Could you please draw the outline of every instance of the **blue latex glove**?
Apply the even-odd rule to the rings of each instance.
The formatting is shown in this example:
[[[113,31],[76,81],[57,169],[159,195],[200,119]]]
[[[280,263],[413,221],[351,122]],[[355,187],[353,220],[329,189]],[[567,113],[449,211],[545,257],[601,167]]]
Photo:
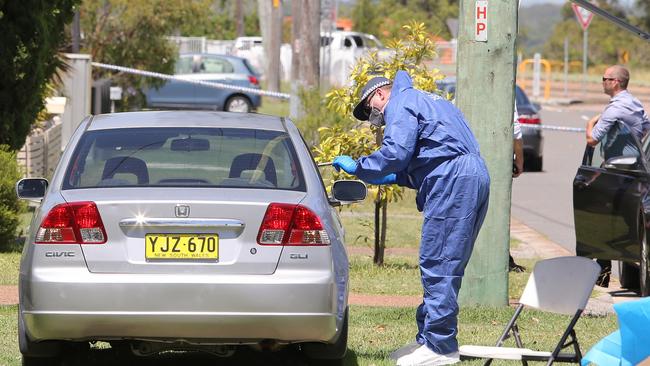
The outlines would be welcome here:
[[[397,176],[394,172],[383,177],[375,179],[368,180],[367,183],[376,185],[380,185],[393,184],[397,183]]]
[[[357,163],[354,159],[349,156],[345,155],[340,155],[342,156],[338,156],[333,160],[332,165],[339,172],[341,169],[347,173],[354,175],[357,169]]]

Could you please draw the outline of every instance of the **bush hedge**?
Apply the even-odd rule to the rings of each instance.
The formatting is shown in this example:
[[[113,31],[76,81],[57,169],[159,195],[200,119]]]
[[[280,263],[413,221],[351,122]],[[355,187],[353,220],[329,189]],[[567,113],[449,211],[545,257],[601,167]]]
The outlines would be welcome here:
[[[22,176],[21,171],[16,159],[16,153],[10,149],[7,145],[0,145],[0,251],[4,251],[13,248],[16,242],[17,230],[20,223],[20,216],[25,210],[25,204],[17,198],[15,191],[15,184]]]

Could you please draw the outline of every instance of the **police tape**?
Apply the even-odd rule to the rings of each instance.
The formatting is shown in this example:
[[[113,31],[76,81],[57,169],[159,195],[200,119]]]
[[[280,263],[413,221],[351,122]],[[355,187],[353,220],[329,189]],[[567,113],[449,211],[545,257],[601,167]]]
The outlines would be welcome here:
[[[211,82],[198,80],[191,80],[171,75],[147,71],[120,66],[107,64],[96,62],[91,62],[92,66],[127,73],[144,76],[169,80],[175,80],[187,83],[210,87],[217,89],[225,89],[238,91],[272,97],[282,99],[289,99],[291,94],[262,90],[253,88],[237,86],[215,82]]]
[[[542,125],[521,124],[519,125],[523,128],[539,130],[550,130],[555,131],[574,132],[581,133],[586,132],[586,128],[566,127],[562,126]]]

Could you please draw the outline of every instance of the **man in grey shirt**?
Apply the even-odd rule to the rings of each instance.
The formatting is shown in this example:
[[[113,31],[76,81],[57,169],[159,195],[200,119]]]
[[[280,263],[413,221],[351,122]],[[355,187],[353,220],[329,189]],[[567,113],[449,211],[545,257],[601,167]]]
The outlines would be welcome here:
[[[601,114],[594,117],[587,123],[586,132],[587,143],[591,146],[595,146],[607,133],[615,122],[619,120],[626,124],[632,133],[640,140],[642,139],[650,128],[650,122],[646,113],[640,101],[627,91],[627,87],[629,80],[629,71],[624,67],[617,64],[606,69],[602,79],[604,93],[611,97],[610,101]]]
[[[640,101],[627,91],[629,79],[629,71],[624,67],[617,64],[606,69],[602,79],[604,93],[611,97],[610,101],[601,114],[597,115],[588,122],[586,128],[586,134],[587,144],[591,146],[596,146],[607,134],[616,121],[621,121],[625,124],[640,142],[650,128],[650,122],[646,113]],[[601,268],[601,274],[597,282],[599,286],[607,287],[609,283],[609,278],[611,271],[611,260],[597,260]]]

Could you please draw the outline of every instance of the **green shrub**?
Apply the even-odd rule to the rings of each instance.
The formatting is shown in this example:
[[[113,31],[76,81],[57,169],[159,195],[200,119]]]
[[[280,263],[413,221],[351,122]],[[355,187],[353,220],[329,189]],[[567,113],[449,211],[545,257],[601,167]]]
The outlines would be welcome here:
[[[13,247],[16,242],[16,231],[20,221],[20,215],[25,209],[25,204],[17,198],[15,191],[15,183],[22,177],[21,172],[16,160],[16,153],[10,150],[7,145],[0,145],[0,251],[4,251]]]
[[[327,101],[323,96],[318,89],[300,89],[298,93],[303,109],[303,113],[294,121],[302,134],[309,147],[317,146],[320,138],[319,129],[323,127],[341,126],[346,128],[350,126],[350,121],[349,117],[339,114],[330,112],[327,105]]]

